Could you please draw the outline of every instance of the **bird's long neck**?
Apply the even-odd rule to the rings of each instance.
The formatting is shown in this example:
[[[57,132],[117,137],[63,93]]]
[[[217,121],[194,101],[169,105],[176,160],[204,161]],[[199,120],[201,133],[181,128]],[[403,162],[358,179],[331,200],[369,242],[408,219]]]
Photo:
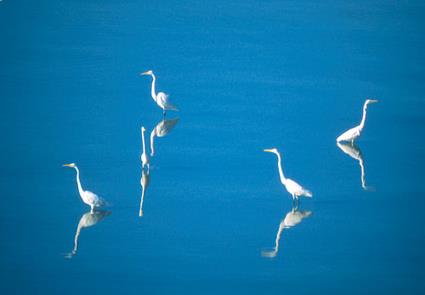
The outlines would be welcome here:
[[[155,86],[156,78],[154,74],[150,75],[152,76],[151,94],[152,97],[154,101],[156,101],[156,97],[157,97],[155,89]]]
[[[286,179],[283,172],[281,161],[281,157],[279,153],[277,153],[278,161],[278,167],[279,171],[280,179],[283,184],[286,183]]]
[[[359,126],[361,131],[362,128],[363,129],[365,123],[367,112],[367,103],[365,103],[363,107],[363,113],[361,122]]]
[[[145,144],[145,139],[144,132],[146,131],[142,130],[142,141],[143,149],[143,153],[144,155],[146,151]]]
[[[82,196],[83,196],[84,191],[81,184],[80,179],[80,173],[78,167],[75,167],[76,173],[76,178],[78,189],[81,197]]]

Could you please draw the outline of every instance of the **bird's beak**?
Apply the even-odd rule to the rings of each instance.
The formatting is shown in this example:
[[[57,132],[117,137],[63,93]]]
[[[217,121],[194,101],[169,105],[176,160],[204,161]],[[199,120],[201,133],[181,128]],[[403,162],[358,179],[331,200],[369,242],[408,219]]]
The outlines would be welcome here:
[[[379,101],[377,100],[370,100],[370,103],[377,103]]]
[[[65,165],[61,165],[64,167],[71,167],[71,164],[63,164]]]
[[[147,70],[146,72],[141,73],[140,75],[148,75],[149,74]]]
[[[264,149],[264,152],[273,152],[272,149]]]

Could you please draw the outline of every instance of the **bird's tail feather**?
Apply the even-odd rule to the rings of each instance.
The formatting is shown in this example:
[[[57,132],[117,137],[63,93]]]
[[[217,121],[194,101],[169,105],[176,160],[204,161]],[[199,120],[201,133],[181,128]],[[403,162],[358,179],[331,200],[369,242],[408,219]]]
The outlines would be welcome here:
[[[304,191],[304,196],[309,197],[311,198],[313,195],[311,191],[307,190]]]

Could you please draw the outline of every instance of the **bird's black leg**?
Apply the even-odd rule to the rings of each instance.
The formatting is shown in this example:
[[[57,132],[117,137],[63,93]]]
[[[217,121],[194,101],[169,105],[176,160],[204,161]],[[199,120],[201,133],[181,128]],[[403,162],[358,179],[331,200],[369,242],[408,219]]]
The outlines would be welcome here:
[[[163,116],[164,120],[166,116],[166,111],[164,109],[163,111]]]

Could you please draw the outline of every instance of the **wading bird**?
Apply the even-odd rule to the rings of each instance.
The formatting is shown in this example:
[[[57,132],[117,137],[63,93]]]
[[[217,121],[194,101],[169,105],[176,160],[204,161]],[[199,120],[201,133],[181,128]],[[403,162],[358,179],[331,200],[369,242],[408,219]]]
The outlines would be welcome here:
[[[286,189],[291,195],[294,201],[298,202],[298,198],[302,196],[308,197],[312,197],[312,193],[308,190],[304,188],[300,185],[294,181],[288,178],[285,178],[282,168],[281,161],[281,156],[277,149],[273,148],[274,149],[266,149],[263,151],[276,154],[278,159],[278,167],[279,171],[280,179],[282,183],[285,187]]]
[[[363,114],[362,119],[359,125],[348,130],[339,136],[336,140],[338,142],[343,142],[341,141],[349,142],[353,143],[360,135],[364,127],[366,118],[368,104],[378,102],[378,100],[367,99],[364,104],[363,107]]]
[[[104,200],[92,192],[83,190],[80,180],[80,176],[79,175],[80,173],[78,168],[76,164],[74,163],[70,163],[72,164],[65,164],[62,166],[67,167],[74,168],[76,171],[76,179],[79,193],[81,198],[83,202],[91,207],[91,211],[89,212],[93,213],[94,209],[98,207],[105,206],[106,204],[105,200]]]
[[[300,211],[295,207],[293,207],[291,211],[289,211],[281,221],[276,235],[275,242],[275,246],[272,250],[266,251],[262,251],[261,255],[264,257],[273,258],[276,256],[279,250],[279,243],[280,239],[283,229],[288,229],[295,226],[300,223],[303,219],[308,217],[310,216],[312,212],[310,211]]]
[[[106,217],[110,215],[110,211],[97,211],[93,212],[88,212],[82,215],[78,224],[74,239],[74,247],[72,251],[64,257],[67,258],[71,258],[75,255],[76,255],[78,248],[78,241],[81,230],[81,229],[93,226]]]
[[[169,110],[178,111],[178,110],[169,100],[169,96],[166,94],[162,92],[156,93],[155,86],[156,78],[152,71],[153,70],[151,70],[141,73],[141,75],[149,75],[152,77],[151,94],[151,95],[153,99],[162,110],[163,108],[163,116],[165,116],[166,115],[166,111]]]
[[[141,157],[142,164],[142,168],[143,170],[146,164],[147,167],[149,171],[149,160],[146,151],[145,140],[145,136],[144,134],[146,130],[145,127],[142,126],[141,129],[142,140],[143,150]]]
[[[174,119],[166,120],[164,119],[159,122],[152,130],[150,136],[150,144],[151,154],[149,154],[153,157],[155,152],[154,145],[154,141],[155,137],[164,137],[171,132],[171,131],[178,122],[180,118],[176,118]]]

